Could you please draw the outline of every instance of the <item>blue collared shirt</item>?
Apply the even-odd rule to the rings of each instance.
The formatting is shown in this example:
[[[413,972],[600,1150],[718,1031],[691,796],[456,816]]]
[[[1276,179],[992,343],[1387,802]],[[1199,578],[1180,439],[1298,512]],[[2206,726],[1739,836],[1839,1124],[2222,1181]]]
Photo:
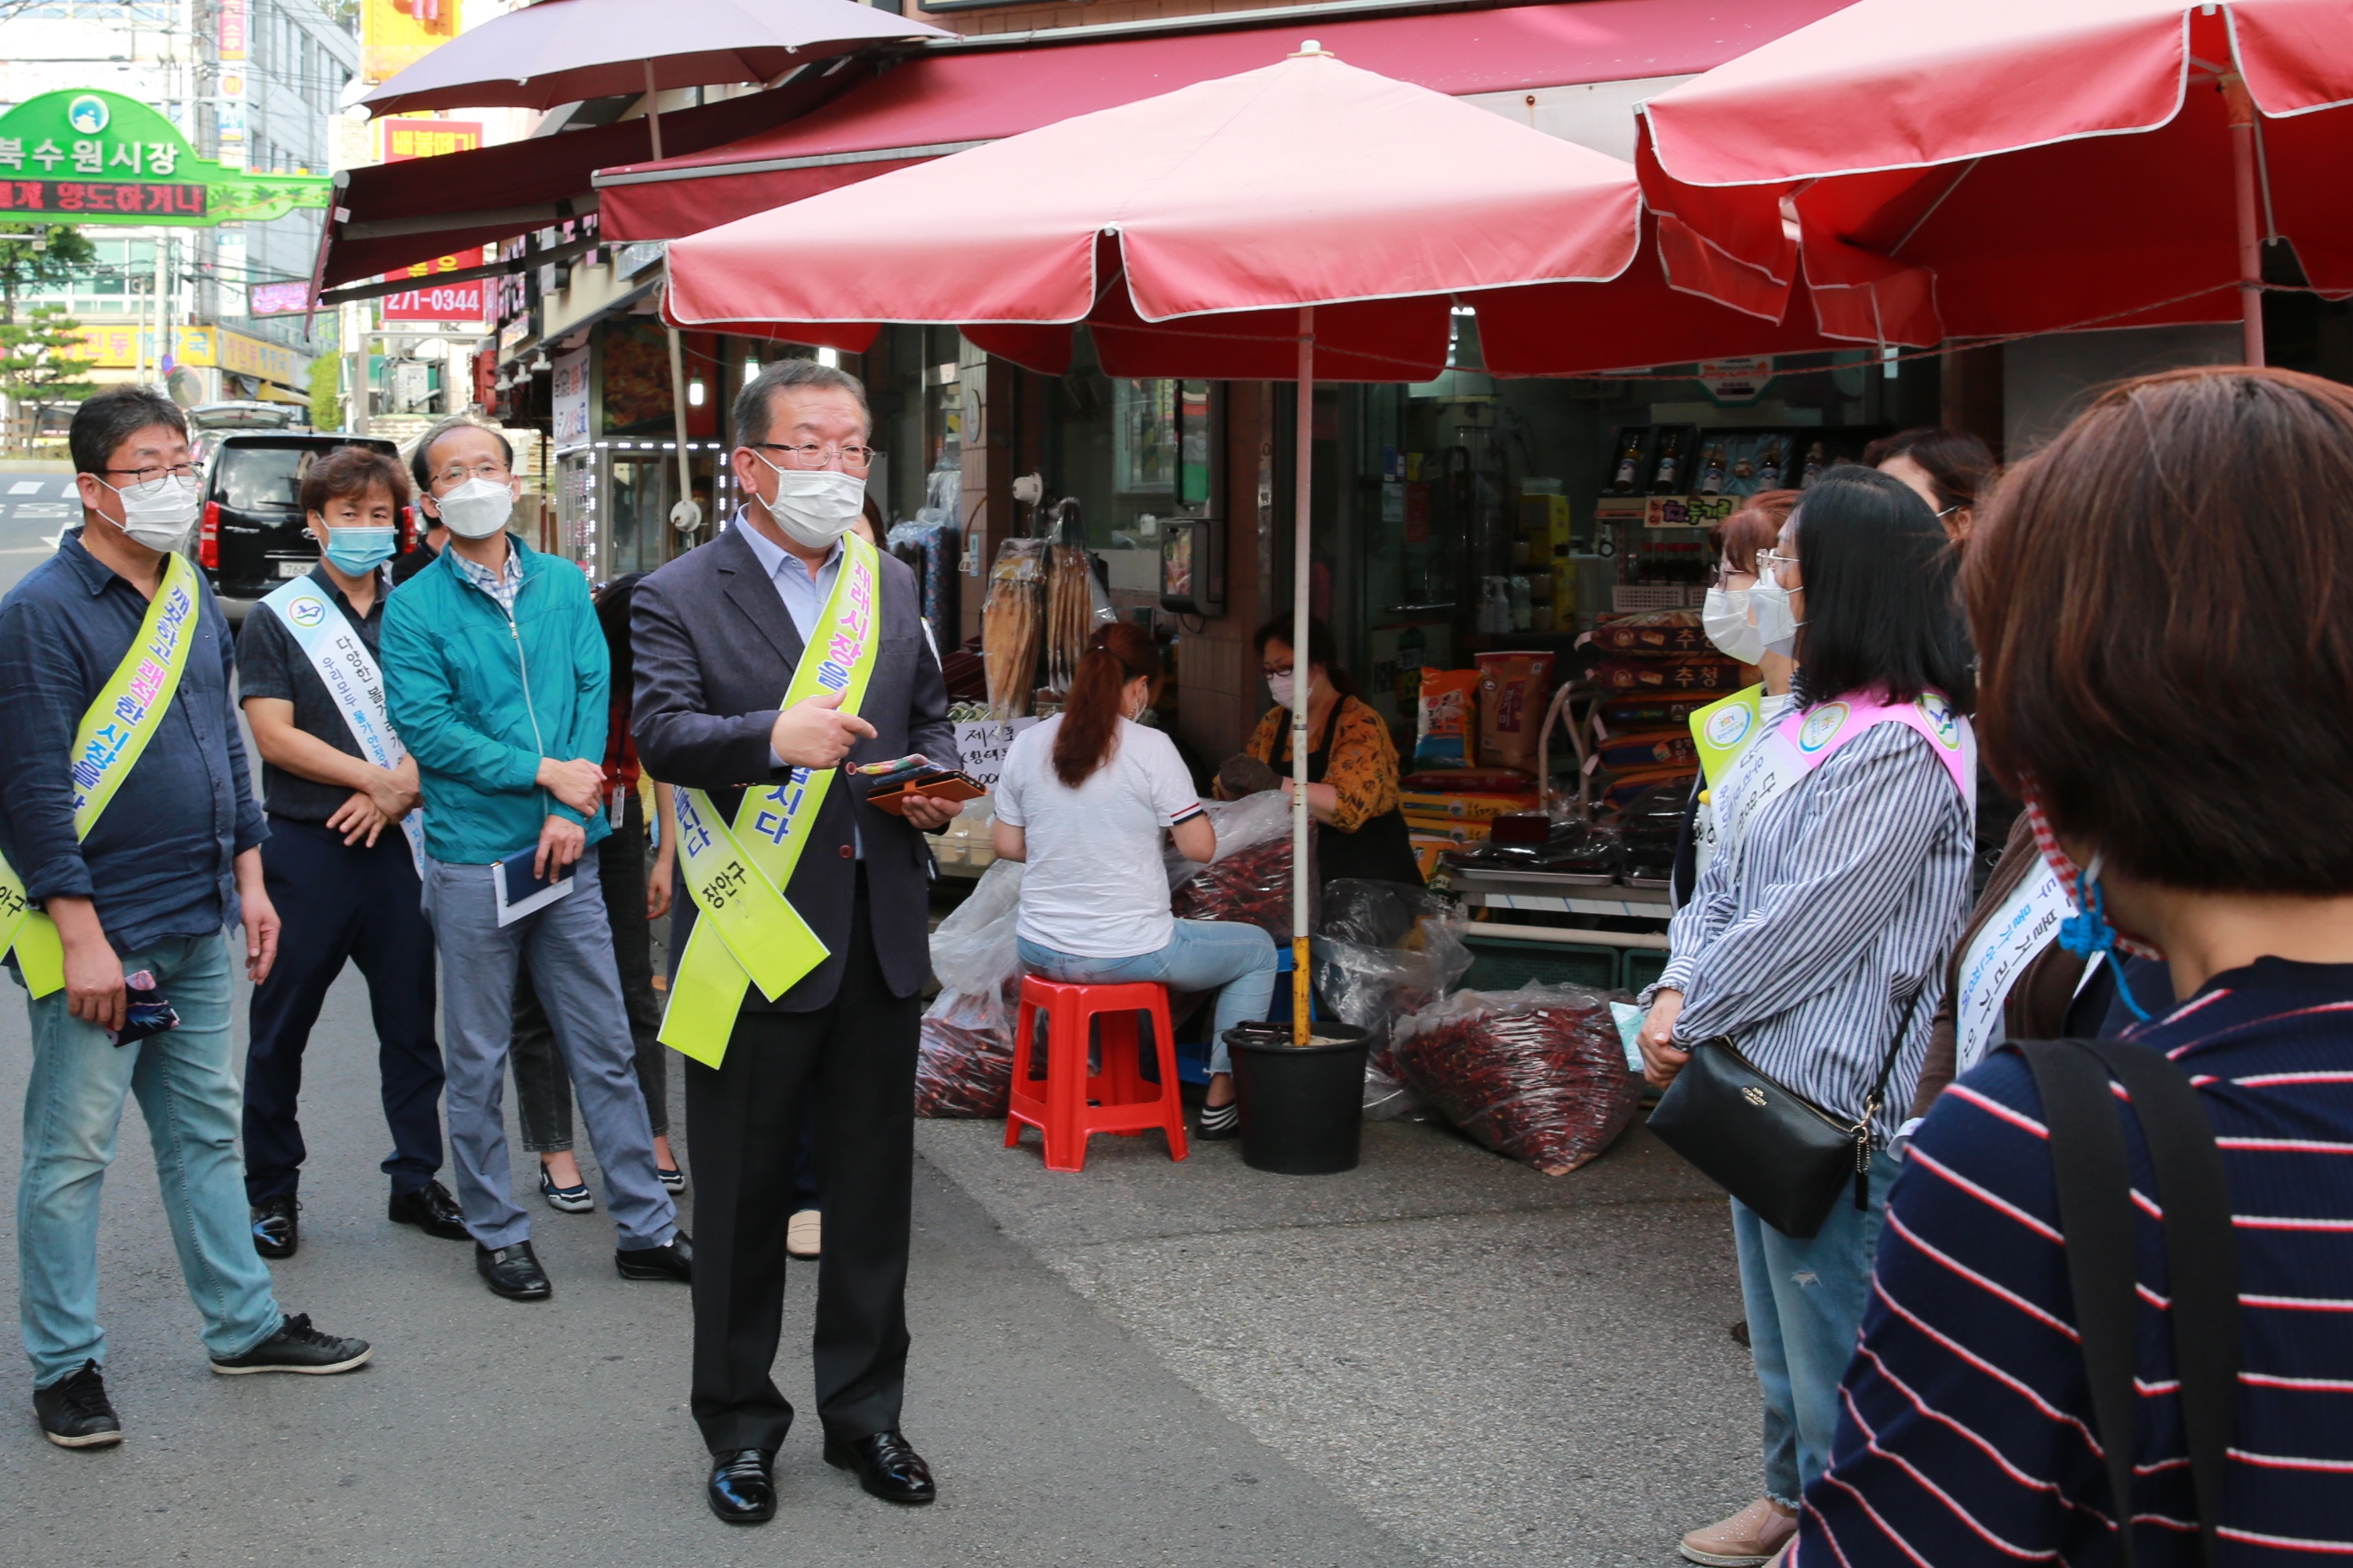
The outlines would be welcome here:
[[[0,603],[0,848],[36,903],[58,896],[90,896],[113,948],[124,955],[169,939],[209,936],[239,921],[234,858],[267,837],[229,692],[235,658],[228,626],[208,585],[199,584],[199,618],[183,679],[150,742],[85,840],[74,837],[68,767],[78,723],[134,641],[149,602],[86,549],[77,528]]]
[[[729,526],[740,530],[761,563],[806,647],[812,645],[823,608],[838,580],[846,549],[838,539],[813,577],[803,562],[746,523],[743,509],[738,509]],[[863,857],[862,832],[853,828],[856,855]],[[788,766],[771,747],[771,765],[779,769]]]
[[[845,546],[838,540],[813,577],[803,562],[746,524],[740,507],[730,525],[742,530],[806,646],[813,640],[813,630],[840,572]]]

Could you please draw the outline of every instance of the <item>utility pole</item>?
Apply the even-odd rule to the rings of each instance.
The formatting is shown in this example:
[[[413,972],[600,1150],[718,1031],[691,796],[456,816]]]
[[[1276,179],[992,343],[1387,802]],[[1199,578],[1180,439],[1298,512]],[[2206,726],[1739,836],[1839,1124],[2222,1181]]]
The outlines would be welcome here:
[[[153,363],[156,370],[156,379],[160,384],[164,379],[163,364],[170,351],[168,345],[169,315],[165,292],[170,282],[169,261],[170,234],[167,229],[158,229],[155,242],[153,286],[155,331]]]

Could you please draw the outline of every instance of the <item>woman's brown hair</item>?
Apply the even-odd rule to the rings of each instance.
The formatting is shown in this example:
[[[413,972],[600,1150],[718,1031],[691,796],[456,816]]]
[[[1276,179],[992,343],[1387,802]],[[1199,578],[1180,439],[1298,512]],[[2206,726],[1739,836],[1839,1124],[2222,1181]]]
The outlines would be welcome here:
[[[1051,753],[1056,774],[1066,787],[1077,789],[1110,758],[1116,745],[1123,688],[1134,679],[1151,678],[1155,696],[1162,670],[1157,647],[1150,634],[1132,621],[1115,621],[1102,626],[1094,634],[1073,675]]]
[[[2162,885],[2193,890],[2337,896],[2353,890],[2353,388],[2279,369],[2176,370],[2112,387],[2045,448],[2005,476],[1978,529],[1962,571],[1966,602],[1982,663],[1978,733],[1989,767],[2010,793],[2031,788],[2060,834],[2091,841],[2119,871]]]
[[[1754,558],[1758,552],[1771,550],[1801,493],[1795,489],[1776,489],[1759,492],[1745,500],[1738,510],[1714,529],[1713,535],[1725,570],[1753,575],[1757,572]]]
[[[1863,466],[1876,468],[1898,457],[1907,457],[1923,469],[1936,495],[1935,509],[1941,519],[1946,512],[1976,507],[1995,481],[1999,468],[1988,445],[1976,434],[1936,426],[1920,426],[1874,440],[1864,448]]]

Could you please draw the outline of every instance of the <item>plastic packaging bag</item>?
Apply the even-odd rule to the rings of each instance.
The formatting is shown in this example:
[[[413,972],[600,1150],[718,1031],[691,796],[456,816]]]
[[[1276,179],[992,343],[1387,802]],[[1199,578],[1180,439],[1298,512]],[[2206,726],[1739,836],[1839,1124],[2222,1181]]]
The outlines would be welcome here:
[[[1460,937],[1461,915],[1442,899],[1423,889],[1393,883],[1342,879],[1324,889],[1324,913],[1312,951],[1316,990],[1337,1018],[1371,1033],[1363,1105],[1367,1120],[1387,1120],[1419,1110],[1419,1100],[1398,1080],[1391,1057],[1391,1028],[1397,1018],[1440,1001],[1468,970],[1473,957]]]
[[[1217,837],[1217,858],[1205,865],[1186,860],[1171,847],[1167,857],[1172,887],[1172,911],[1177,919],[1230,921],[1259,925],[1282,943],[1290,942],[1293,929],[1292,804],[1281,792],[1268,792],[1229,803],[1204,803]],[[1313,857],[1315,834],[1310,828],[1309,887],[1314,889]],[[1313,930],[1316,912],[1312,890],[1309,924]]]
[[[1476,670],[1447,670],[1423,668],[1417,707],[1417,741],[1413,758],[1417,766],[1473,767],[1479,763],[1477,710],[1480,678]]]
[[[999,859],[986,870],[964,902],[944,920],[930,940],[931,961],[943,990],[920,1026],[915,1113],[920,1116],[1001,1116],[1006,1113],[1012,1072],[1012,1037],[1021,973],[1017,931],[1023,863]]]
[[[1462,992],[1397,1023],[1392,1056],[1403,1083],[1459,1128],[1489,1149],[1530,1164],[1546,1174],[1564,1174],[1601,1153],[1630,1122],[1640,1101],[1640,1087],[1629,1074],[1620,1032],[1606,998],[1587,990],[1532,984],[1512,993]]]

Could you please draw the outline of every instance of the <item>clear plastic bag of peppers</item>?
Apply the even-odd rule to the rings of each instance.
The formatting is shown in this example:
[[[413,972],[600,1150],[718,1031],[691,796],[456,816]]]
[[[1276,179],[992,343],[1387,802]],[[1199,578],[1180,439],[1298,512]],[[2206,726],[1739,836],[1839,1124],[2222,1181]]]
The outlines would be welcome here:
[[[1605,997],[1580,988],[1532,984],[1512,992],[1463,992],[1398,1021],[1391,1054],[1402,1081],[1430,1106],[1483,1146],[1551,1174],[1564,1174],[1599,1155],[1627,1128],[1639,1106],[1640,1084],[1629,1072],[1619,1030]]]
[[[1204,803],[1217,836],[1217,858],[1205,865],[1186,861],[1169,850],[1173,913],[1176,919],[1229,921],[1257,925],[1269,931],[1280,946],[1290,943],[1293,927],[1292,816],[1289,800],[1278,792],[1267,792],[1230,803]],[[1314,833],[1310,829],[1309,887],[1314,889]],[[1315,926],[1315,900],[1311,894],[1310,930]]]
[[[1393,1060],[1392,1023],[1442,999],[1470,968],[1473,957],[1461,939],[1461,915],[1447,900],[1422,889],[1369,880],[1339,878],[1323,887],[1323,911],[1312,951],[1315,990],[1339,1020],[1371,1031],[1363,1107],[1367,1120],[1388,1120],[1419,1110],[1419,1102],[1398,1080]]]
[[[1023,864],[1001,859],[989,866],[963,903],[943,921],[931,938],[931,961],[943,990],[920,1025],[915,1115],[928,1117],[1001,1117],[1007,1113],[1012,1069],[1012,1040],[1021,977],[1016,934]]]

